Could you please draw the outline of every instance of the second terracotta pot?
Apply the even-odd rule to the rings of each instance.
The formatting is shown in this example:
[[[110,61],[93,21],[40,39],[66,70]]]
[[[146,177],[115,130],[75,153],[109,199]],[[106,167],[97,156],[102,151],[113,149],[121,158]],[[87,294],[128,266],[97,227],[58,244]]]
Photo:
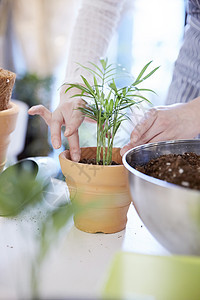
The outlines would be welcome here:
[[[83,208],[81,212],[77,213],[74,217],[75,226],[81,230],[92,233],[102,232],[105,233],[114,233],[122,230],[125,228],[127,220],[127,213],[131,200],[128,181],[128,173],[122,163],[120,153],[120,148],[113,148],[113,155],[112,159],[121,165],[105,166],[84,164],[71,161],[69,150],[62,152],[59,157],[61,168],[70,192],[70,199],[75,202]],[[96,158],[96,147],[89,147],[87,148],[81,148],[81,158]]]
[[[18,106],[12,102],[11,101],[9,108],[0,112],[0,171],[2,171],[6,162],[6,156],[7,150],[10,140],[10,134],[14,131],[16,124],[18,114],[19,110]]]

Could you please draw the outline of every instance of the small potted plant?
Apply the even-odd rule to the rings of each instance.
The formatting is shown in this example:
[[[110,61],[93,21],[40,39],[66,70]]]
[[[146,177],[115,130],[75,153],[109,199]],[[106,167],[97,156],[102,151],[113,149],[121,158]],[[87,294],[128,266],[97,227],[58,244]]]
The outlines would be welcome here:
[[[17,105],[10,101],[12,93],[12,91],[15,81],[16,75],[12,72],[2,69],[0,69],[0,172],[2,171],[6,162],[6,157],[7,149],[9,144],[10,134],[14,131],[16,124],[19,109]]]
[[[59,157],[62,171],[64,175],[70,191],[71,200],[87,208],[81,213],[74,216],[75,226],[84,231],[94,233],[98,232],[109,233],[119,232],[125,228],[127,220],[127,213],[131,200],[129,192],[128,180],[126,171],[122,163],[120,152],[120,148],[114,148],[114,138],[122,122],[127,119],[127,109],[143,101],[149,101],[139,92],[146,91],[154,92],[148,89],[138,88],[138,85],[152,75],[158,68],[154,69],[146,75],[144,74],[151,62],[147,63],[131,85],[118,88],[116,82],[117,67],[109,64],[107,59],[100,59],[100,67],[95,64],[91,63],[92,68],[82,66],[92,77],[93,82],[91,85],[88,79],[81,75],[82,84],[67,83],[66,93],[73,88],[80,90],[80,92],[72,97],[80,97],[85,100],[85,106],[79,108],[85,116],[95,121],[97,125],[97,147],[81,148],[81,159],[79,163],[71,161],[69,150],[62,152]]]

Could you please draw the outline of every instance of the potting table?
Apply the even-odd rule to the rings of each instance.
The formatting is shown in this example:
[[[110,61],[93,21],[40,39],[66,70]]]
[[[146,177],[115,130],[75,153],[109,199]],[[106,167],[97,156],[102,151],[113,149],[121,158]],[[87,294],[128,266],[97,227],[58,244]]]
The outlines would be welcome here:
[[[132,204],[128,213],[128,222],[125,230],[114,234],[91,234],[83,232],[75,228],[72,219],[68,224],[66,229],[62,232],[59,241],[56,241],[41,270],[40,287],[42,299],[99,299],[109,274],[110,265],[115,254],[119,251],[128,251],[136,253],[159,255],[169,255],[168,251],[163,248],[152,236],[145,227],[136,212]],[[37,219],[43,217],[47,209],[51,209],[55,205],[65,200],[68,193],[65,183],[56,179],[52,179],[52,190],[44,195],[43,203],[31,212],[27,212],[17,218],[0,218],[0,299],[28,299],[30,284],[30,267],[31,257],[34,253],[35,241],[33,235],[38,233]]]

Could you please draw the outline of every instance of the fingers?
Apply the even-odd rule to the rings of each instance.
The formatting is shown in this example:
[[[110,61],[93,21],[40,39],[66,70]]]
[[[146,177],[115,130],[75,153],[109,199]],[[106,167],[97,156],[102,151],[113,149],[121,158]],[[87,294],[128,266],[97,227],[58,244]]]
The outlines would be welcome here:
[[[148,143],[151,143],[163,141],[172,140],[173,138],[168,137],[167,138],[166,133],[163,132],[159,134],[158,135],[153,137],[153,138],[148,141]]]
[[[65,125],[65,129],[64,136],[66,136],[68,140],[69,144],[70,154],[72,160],[77,162],[80,160],[81,152],[79,144],[79,140],[78,129],[83,121],[84,120],[84,116],[82,112],[77,108],[79,107],[83,107],[84,103],[85,102],[81,100],[73,101],[74,106],[71,107],[71,112],[70,119],[65,113],[63,116]]]
[[[47,108],[42,105],[37,105],[32,107],[28,110],[28,113],[31,115],[40,115],[44,120],[48,126],[50,126],[52,114],[51,113]]]
[[[180,104],[178,105],[174,105],[154,108],[154,110],[150,110],[146,115],[145,113],[144,119],[136,126],[131,135],[130,142],[122,148],[121,152],[122,156],[125,152],[134,147],[142,144],[163,141],[185,138],[194,138],[196,131],[194,131],[194,113],[190,111],[190,106],[188,107],[189,104]]]
[[[61,128],[64,123],[63,115],[61,110],[60,109],[56,109],[52,114],[52,117],[50,125],[51,137],[51,141],[54,148],[57,149],[61,147]]]
[[[51,136],[51,141],[54,148],[57,149],[61,147],[61,128],[64,123],[66,125],[66,129],[64,134],[68,139],[70,149],[71,159],[75,161],[80,161],[80,151],[79,142],[78,129],[82,122],[84,118],[83,114],[80,110],[76,109],[76,106],[80,106],[84,104],[80,103],[72,102],[77,104],[70,105],[70,103],[65,103],[59,107],[52,113],[46,108],[42,105],[38,105],[33,107],[29,109],[29,115],[40,115],[45,121],[50,128]]]
[[[59,149],[61,146],[61,129],[62,123],[57,120],[52,120],[50,128],[51,134],[51,140],[52,144],[55,149]]]
[[[68,138],[69,145],[70,151],[70,155],[72,160],[78,162],[80,159],[81,153],[79,143],[79,139],[78,130],[76,130],[74,134],[69,137]]]
[[[154,137],[158,134],[159,127],[155,126],[156,121],[157,117],[157,111],[154,107],[153,109],[150,109],[144,116],[144,117],[133,130],[131,134],[130,141],[130,142],[121,149],[120,154],[123,155],[129,150],[139,145],[147,143],[148,141],[149,140]]]
[[[83,101],[79,101],[81,102],[76,102],[76,106],[73,108],[72,109],[71,115],[69,121],[67,115],[62,116],[64,117],[64,119],[66,127],[65,129],[64,136],[69,137],[75,133],[82,123],[84,119],[84,116],[82,112],[76,107],[83,107]]]
[[[129,143],[123,147],[120,151],[120,155],[123,156],[126,152],[134,147],[135,146],[131,143]]]
[[[47,108],[42,105],[36,105],[38,106],[34,106],[29,109],[28,112],[31,115],[40,115],[44,120],[49,127],[50,127],[51,135],[52,146],[56,149],[60,148],[61,146],[61,133],[62,119],[61,114],[59,117],[58,113],[54,113],[52,114]]]
[[[123,147],[122,147],[120,151],[120,155],[122,156],[129,150],[142,144],[144,143],[136,142],[138,143],[132,143],[130,140],[130,142]]]
[[[157,110],[153,108],[154,109],[151,109],[145,114],[143,119],[139,122],[133,130],[131,134],[131,138],[130,139],[132,143],[135,143],[142,139],[146,134],[152,126],[154,123],[157,117]]]
[[[71,118],[69,122],[68,123],[66,119],[65,122],[66,126],[64,134],[65,137],[69,137],[75,133],[82,123],[84,118],[82,115],[82,114],[75,113]],[[64,118],[65,120],[65,115]]]
[[[31,115],[40,115],[44,120],[49,127],[50,127],[51,135],[52,146],[56,149],[60,148],[61,146],[61,134],[62,118],[58,119],[56,118],[56,114],[52,114],[47,108],[42,105],[36,105],[38,106],[34,106],[29,109],[28,112]]]
[[[129,142],[128,144],[123,147],[120,151],[120,155],[122,156],[129,150],[137,146],[142,145],[146,143],[152,143],[162,141],[171,140],[171,138],[167,138],[165,133],[161,133],[159,134],[146,142],[142,141],[141,139],[136,143]]]

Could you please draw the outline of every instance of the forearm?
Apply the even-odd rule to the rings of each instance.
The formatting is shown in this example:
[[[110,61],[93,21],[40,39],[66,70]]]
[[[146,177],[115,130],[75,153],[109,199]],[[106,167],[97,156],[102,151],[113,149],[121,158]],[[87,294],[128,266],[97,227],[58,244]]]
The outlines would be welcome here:
[[[77,19],[72,36],[70,49],[68,59],[65,81],[76,82],[80,82],[80,74],[85,75],[85,71],[78,66],[77,62],[81,64],[86,65],[91,67],[91,65],[88,65],[88,61],[95,63],[97,63],[100,57],[104,56],[108,47],[110,41],[114,31],[118,24],[120,18],[120,14],[124,4],[124,0],[83,0]]]

